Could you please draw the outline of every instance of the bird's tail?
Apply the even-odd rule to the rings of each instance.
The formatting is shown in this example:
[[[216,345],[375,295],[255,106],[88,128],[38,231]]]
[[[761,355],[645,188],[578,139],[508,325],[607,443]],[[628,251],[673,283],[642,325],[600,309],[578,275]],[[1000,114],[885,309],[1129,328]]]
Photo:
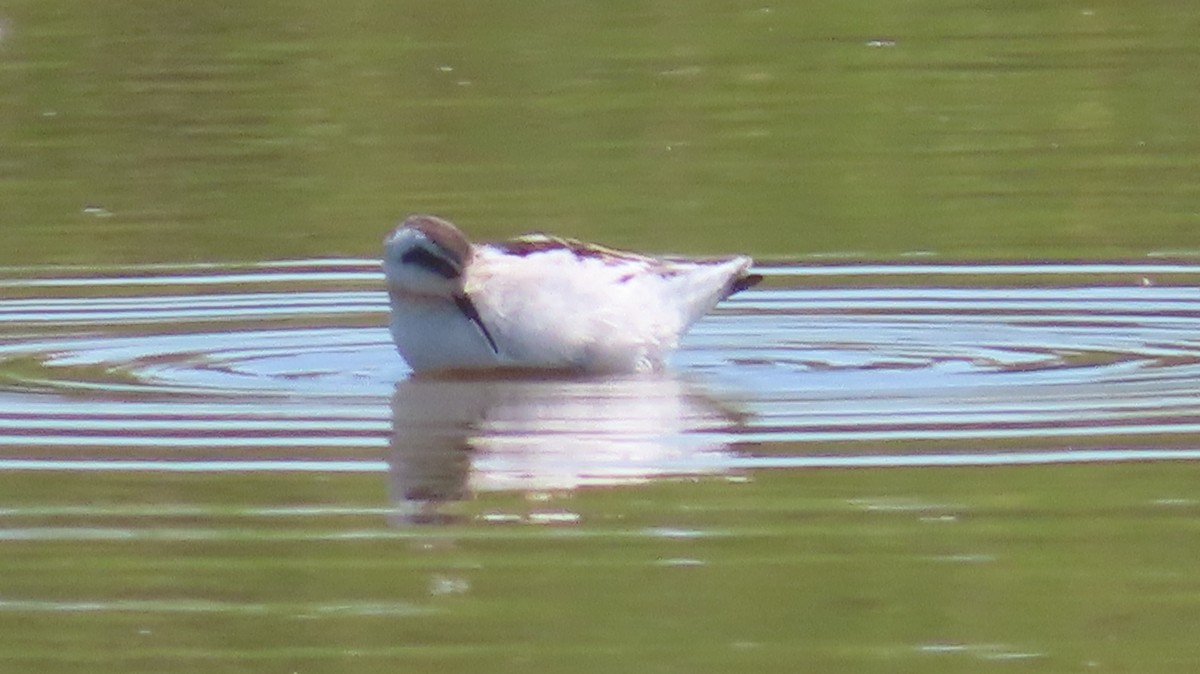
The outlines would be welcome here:
[[[681,277],[678,281],[681,286],[679,294],[686,296],[685,324],[689,326],[709,311],[719,302],[738,292],[754,286],[762,280],[762,276],[748,272],[752,262],[751,258],[742,256],[718,261],[706,261],[698,263],[695,269]]]
[[[764,277],[759,274],[746,272],[731,279],[726,292],[722,299],[726,299],[734,294],[738,293],[753,287],[762,281]]]

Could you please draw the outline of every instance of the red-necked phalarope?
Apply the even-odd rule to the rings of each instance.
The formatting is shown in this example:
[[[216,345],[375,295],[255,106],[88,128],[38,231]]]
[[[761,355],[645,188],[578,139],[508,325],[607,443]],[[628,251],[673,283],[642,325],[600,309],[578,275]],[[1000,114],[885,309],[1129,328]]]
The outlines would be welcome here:
[[[383,263],[391,304],[390,331],[401,356],[415,372],[520,368],[594,372],[637,372],[659,369],[684,332],[720,301],[759,282],[763,277],[749,273],[752,258],[741,256],[719,259],[656,258],[536,233],[508,241],[474,245],[451,222],[429,215],[412,215],[405,220],[385,239]]]

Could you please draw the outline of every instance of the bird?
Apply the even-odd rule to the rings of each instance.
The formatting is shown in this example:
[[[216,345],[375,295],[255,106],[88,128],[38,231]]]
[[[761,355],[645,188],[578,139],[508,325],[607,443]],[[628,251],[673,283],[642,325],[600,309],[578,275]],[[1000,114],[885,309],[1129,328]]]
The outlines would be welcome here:
[[[685,332],[721,301],[760,282],[763,276],[750,272],[752,258],[743,255],[708,259],[652,256],[617,250],[573,239],[535,233],[500,242],[474,244],[455,224],[434,215],[417,214],[405,218],[384,240],[382,264],[390,303],[389,329],[398,352],[415,374],[525,371],[594,374],[642,373],[662,370]]]

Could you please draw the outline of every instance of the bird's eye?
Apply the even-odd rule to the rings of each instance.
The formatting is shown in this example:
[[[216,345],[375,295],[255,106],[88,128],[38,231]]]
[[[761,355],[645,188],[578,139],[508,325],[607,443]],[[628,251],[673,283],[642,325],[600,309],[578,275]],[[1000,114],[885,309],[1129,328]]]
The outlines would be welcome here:
[[[447,279],[454,279],[460,276],[460,271],[454,264],[422,247],[418,247],[405,252],[401,257],[401,262],[405,264],[413,264]]]

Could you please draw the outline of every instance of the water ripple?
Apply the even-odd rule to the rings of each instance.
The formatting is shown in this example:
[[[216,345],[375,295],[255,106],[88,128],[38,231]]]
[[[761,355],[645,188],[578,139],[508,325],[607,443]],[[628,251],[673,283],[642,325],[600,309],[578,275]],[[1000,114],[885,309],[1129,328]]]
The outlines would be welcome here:
[[[410,379],[384,328],[387,306],[376,262],[365,260],[319,260],[237,266],[185,265],[102,269],[0,268],[0,469],[96,471],[388,471],[397,498],[436,501],[477,489],[544,488],[635,482],[663,475],[724,473],[771,468],[968,465],[1199,459],[1195,438],[1200,436],[1200,265],[1169,263],[950,265],[765,265],[765,287],[739,295],[694,329],[665,377],[567,381],[427,381]]]

